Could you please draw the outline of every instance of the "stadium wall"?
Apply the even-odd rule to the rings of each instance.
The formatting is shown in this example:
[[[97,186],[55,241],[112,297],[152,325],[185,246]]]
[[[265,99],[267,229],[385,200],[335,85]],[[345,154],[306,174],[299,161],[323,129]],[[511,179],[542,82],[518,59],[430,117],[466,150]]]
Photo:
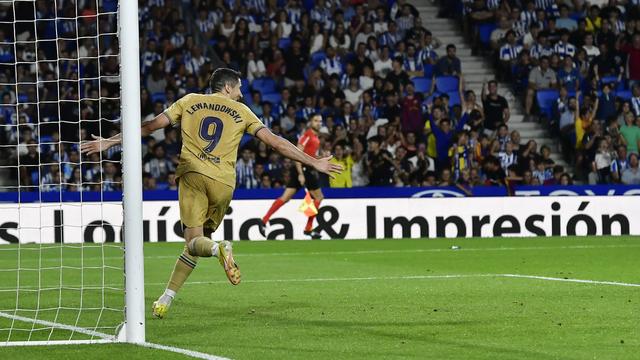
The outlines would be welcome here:
[[[325,238],[359,239],[368,238],[400,238],[535,236],[580,235],[640,235],[640,215],[637,198],[633,196],[557,196],[559,192],[566,195],[570,190],[559,188],[546,192],[556,196],[536,196],[447,198],[440,188],[426,189],[414,189],[413,195],[401,197],[388,197],[389,193],[378,191],[376,197],[329,198],[323,202],[316,220]],[[122,209],[120,203],[104,202],[70,202],[58,203],[35,202],[18,205],[14,203],[0,204],[0,244],[36,242],[40,237],[43,243],[111,242],[121,242]],[[214,235],[215,239],[259,240],[258,223],[271,204],[273,197],[266,199],[246,199],[246,192],[239,200],[234,200],[220,227]],[[182,241],[178,201],[163,199],[150,200],[143,202],[144,242]],[[268,236],[274,239],[305,239],[302,233],[305,216],[297,210],[301,201],[293,200],[284,206],[273,219]],[[639,194],[640,188],[634,188],[609,186],[608,194]],[[573,188],[572,192],[598,194],[603,188]],[[548,190],[537,186],[536,191]],[[392,194],[399,190],[389,189]]]

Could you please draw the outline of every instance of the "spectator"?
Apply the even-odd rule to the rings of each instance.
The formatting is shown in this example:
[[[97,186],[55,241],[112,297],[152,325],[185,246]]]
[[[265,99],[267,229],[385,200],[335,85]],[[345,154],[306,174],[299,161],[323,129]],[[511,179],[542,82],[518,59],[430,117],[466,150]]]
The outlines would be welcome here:
[[[532,116],[532,112],[531,112],[534,102],[534,98],[537,91],[554,88],[557,84],[557,80],[555,72],[549,68],[549,61],[548,57],[544,56],[540,60],[540,65],[532,70],[529,76],[529,86],[525,101],[525,121],[531,120]]]
[[[497,130],[498,126],[509,121],[510,115],[509,106],[505,98],[498,94],[497,90],[498,86],[496,81],[492,80],[487,83],[486,86],[483,86],[481,97],[483,102],[483,106],[485,118],[484,128],[493,131]]]
[[[254,79],[266,76],[266,68],[264,62],[260,59],[255,60],[255,54],[252,50],[247,53],[247,78],[250,84]]]
[[[523,51],[522,45],[517,44],[516,40],[515,31],[510,30],[505,34],[506,42],[503,46],[499,48],[500,73],[506,75],[502,77],[508,77],[512,73],[512,69],[515,65],[518,59],[519,54]]]
[[[629,168],[629,163],[627,155],[627,148],[623,145],[618,145],[616,153],[616,158],[612,161],[611,166],[611,175],[613,180],[617,183],[621,183],[621,177],[624,171]]]
[[[330,186],[336,188],[348,188],[352,187],[352,170],[354,163],[352,158],[348,151],[346,153],[342,144],[336,144],[333,148],[334,157],[331,162],[342,165],[343,169],[342,173],[337,175],[333,178],[329,178]]]
[[[147,161],[144,165],[144,171],[150,174],[155,179],[159,181],[165,182],[169,172],[175,171],[175,167],[166,153],[164,147],[160,144],[158,144],[153,147],[153,151],[154,157]]]
[[[625,125],[620,128],[620,132],[622,136],[627,147],[628,152],[637,154],[640,147],[640,128],[636,125],[634,116],[630,113],[628,113],[625,119]]]
[[[640,170],[638,164],[638,155],[634,153],[629,156],[629,168],[623,171],[621,180],[623,184],[632,185],[640,185]]]
[[[565,29],[568,31],[573,31],[577,29],[577,22],[569,17],[569,7],[565,5],[561,5],[563,6],[560,6],[560,16],[556,21],[556,25],[558,28]]]
[[[241,157],[238,161],[236,165],[236,187],[243,189],[250,189],[258,187],[258,182],[255,176],[254,171],[254,163],[253,154],[250,149],[243,149]]]
[[[387,151],[380,148],[382,140],[377,135],[368,139],[368,151],[366,155],[366,165],[368,170],[369,184],[371,186],[390,186],[393,182],[394,167],[391,155]]]
[[[632,88],[639,84],[640,84],[640,34],[635,33],[632,38],[632,43],[624,45],[621,50],[627,54],[627,62],[629,85]],[[640,115],[638,112],[637,115]]]
[[[450,44],[446,46],[447,55],[442,57],[437,63],[435,69],[436,76],[460,76],[462,72],[461,69],[461,64],[460,60],[456,56],[456,48],[454,44]]]
[[[605,184],[611,182],[611,166],[613,161],[615,157],[615,154],[612,154],[609,150],[609,142],[605,139],[603,139],[599,142],[597,151],[595,155],[595,159],[592,163],[592,172],[589,176],[589,184]]]

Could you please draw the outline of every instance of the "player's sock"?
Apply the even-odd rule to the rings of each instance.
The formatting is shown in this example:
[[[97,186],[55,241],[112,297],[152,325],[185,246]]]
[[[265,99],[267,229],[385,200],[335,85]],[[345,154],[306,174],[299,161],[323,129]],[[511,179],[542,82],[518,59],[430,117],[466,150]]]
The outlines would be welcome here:
[[[170,303],[191,273],[196,266],[198,261],[198,257],[190,255],[186,245],[183,252],[179,257],[175,265],[166,289],[160,300],[162,303]]]
[[[209,257],[216,255],[218,243],[205,236],[200,236],[193,239],[189,242],[188,247],[189,252],[192,256]]]
[[[286,203],[279,198],[274,201],[272,205],[264,217],[263,216],[262,222],[265,224],[269,221],[270,217],[281,207]]]
[[[309,217],[304,231],[307,232],[311,231],[313,228],[313,222],[316,216],[314,215]],[[318,210],[321,202],[321,200],[315,200],[314,198],[314,203],[316,207]]]

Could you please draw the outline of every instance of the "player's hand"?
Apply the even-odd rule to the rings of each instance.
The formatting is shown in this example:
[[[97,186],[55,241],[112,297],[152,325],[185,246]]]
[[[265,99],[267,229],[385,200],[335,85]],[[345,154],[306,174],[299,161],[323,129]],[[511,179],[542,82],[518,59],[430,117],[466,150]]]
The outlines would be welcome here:
[[[80,148],[81,153],[85,154],[90,155],[94,153],[99,153],[108,149],[114,145],[115,143],[106,139],[92,134],[93,141],[86,141],[81,143]]]
[[[317,159],[313,166],[318,171],[326,174],[332,178],[335,178],[335,174],[338,174],[342,172],[343,168],[340,164],[331,163],[330,161],[334,156],[329,156]]]
[[[304,175],[305,174],[299,174],[298,176],[298,180],[301,186],[304,186],[306,181],[306,179]]]

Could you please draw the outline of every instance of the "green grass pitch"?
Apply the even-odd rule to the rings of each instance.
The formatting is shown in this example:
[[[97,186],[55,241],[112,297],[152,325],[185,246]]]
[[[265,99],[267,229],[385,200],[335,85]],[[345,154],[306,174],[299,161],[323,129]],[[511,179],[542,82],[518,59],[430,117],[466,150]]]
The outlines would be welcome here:
[[[177,243],[145,244],[145,264],[147,319],[147,341],[238,359],[637,359],[640,352],[640,287],[508,277],[499,274],[510,274],[640,284],[640,237],[537,238],[311,241],[235,242],[234,252],[243,274],[243,283],[234,287],[228,283],[217,261],[203,258],[174,303],[166,320],[152,319],[149,306],[162,292],[182,245]],[[117,311],[99,311],[100,307],[122,309],[120,254],[118,248],[65,248],[60,271],[60,249],[28,250],[21,250],[20,277],[24,288],[18,296],[22,308],[40,304],[39,319],[54,321],[60,293],[68,310],[57,311],[57,322],[94,328],[110,333],[123,315]],[[63,359],[182,359],[181,355],[122,344],[0,348],[0,354],[6,359]],[[17,273],[5,270],[17,268],[17,251],[0,250],[0,310],[13,307],[16,300],[15,284]],[[11,340],[58,338],[82,339],[84,335],[58,330],[16,321]],[[67,290],[29,291],[39,283],[41,287],[59,283],[61,275]],[[11,320],[0,317],[0,341],[6,341]],[[105,251],[104,264],[116,268],[103,271],[101,251]],[[82,294],[83,308],[96,309],[76,312]],[[20,311],[19,316],[34,317],[34,312]],[[109,288],[101,290],[102,278]],[[49,267],[39,272],[27,269]]]

